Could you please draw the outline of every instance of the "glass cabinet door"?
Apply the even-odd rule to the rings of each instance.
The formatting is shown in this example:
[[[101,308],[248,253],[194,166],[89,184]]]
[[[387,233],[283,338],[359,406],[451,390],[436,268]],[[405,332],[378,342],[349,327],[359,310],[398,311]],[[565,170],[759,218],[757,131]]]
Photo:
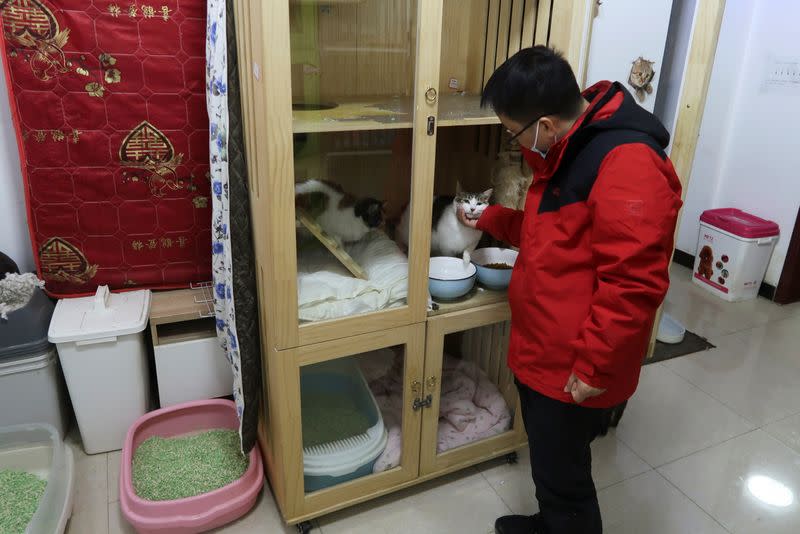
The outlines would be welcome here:
[[[408,213],[411,189],[411,158],[417,19],[417,0],[302,1],[289,0],[292,112],[297,252],[298,321],[300,325],[405,307],[409,294]]]
[[[347,345],[334,341],[300,348],[296,354],[299,365],[299,429],[293,429],[301,439],[292,443],[302,443],[303,500],[309,509],[339,505],[344,500],[368,493],[376,488],[413,479],[418,473],[421,414],[413,405],[419,391],[424,351],[424,327],[422,324],[348,338]]]
[[[512,373],[506,363],[510,327],[508,306],[498,304],[482,312],[464,311],[432,318],[428,322],[425,382],[426,394],[431,394],[431,404],[423,417],[421,456],[421,472],[427,474],[446,469],[477,457],[487,458],[509,452],[520,446],[523,438],[521,421],[518,415],[518,397]]]

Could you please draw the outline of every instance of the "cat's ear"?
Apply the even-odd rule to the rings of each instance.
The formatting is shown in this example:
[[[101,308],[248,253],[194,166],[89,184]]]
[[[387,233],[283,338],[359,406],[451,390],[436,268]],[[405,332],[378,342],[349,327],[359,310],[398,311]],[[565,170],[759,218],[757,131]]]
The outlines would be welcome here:
[[[460,195],[463,191],[462,186],[461,188],[460,180],[457,180],[456,185],[456,195]]]
[[[493,188],[489,188],[491,189],[488,189],[482,193],[482,196],[488,199],[490,198],[493,192]]]

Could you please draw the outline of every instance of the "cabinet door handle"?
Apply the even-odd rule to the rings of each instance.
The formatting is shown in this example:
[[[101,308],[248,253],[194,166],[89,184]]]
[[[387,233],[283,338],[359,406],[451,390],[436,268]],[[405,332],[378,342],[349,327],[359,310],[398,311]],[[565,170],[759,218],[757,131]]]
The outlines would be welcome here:
[[[415,398],[412,406],[414,411],[417,411],[423,408],[429,408],[432,404],[432,395],[428,394],[424,399]]]
[[[425,94],[426,102],[431,105],[436,103],[438,95],[436,89],[432,87],[431,87],[429,88],[428,88]]]
[[[427,121],[427,135],[429,136],[433,136],[435,131],[435,117],[433,116],[428,116]]]
[[[412,393],[414,397],[412,407],[414,411],[418,411],[424,408],[432,406],[432,395],[428,394],[424,399],[420,397],[421,394],[422,384],[419,380],[414,380],[411,385]]]

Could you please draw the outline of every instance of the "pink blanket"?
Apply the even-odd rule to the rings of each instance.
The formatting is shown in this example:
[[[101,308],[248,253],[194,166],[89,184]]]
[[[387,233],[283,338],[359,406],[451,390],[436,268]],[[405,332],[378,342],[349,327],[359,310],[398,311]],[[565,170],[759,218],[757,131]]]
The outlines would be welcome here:
[[[439,453],[500,434],[510,429],[512,420],[510,410],[498,389],[474,363],[458,359],[445,354],[443,367],[437,449]],[[380,472],[399,466],[402,448],[401,428],[403,403],[402,394],[402,358],[396,357],[389,349],[374,354],[362,360],[362,368],[382,413],[385,425],[388,431],[388,441],[386,449],[376,462],[374,472]]]

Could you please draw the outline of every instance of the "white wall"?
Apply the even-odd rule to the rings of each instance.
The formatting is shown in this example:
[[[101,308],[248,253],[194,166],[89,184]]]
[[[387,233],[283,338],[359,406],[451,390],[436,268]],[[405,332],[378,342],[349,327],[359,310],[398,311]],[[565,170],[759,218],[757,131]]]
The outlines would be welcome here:
[[[35,270],[27,224],[27,218],[16,137],[11,118],[6,87],[5,74],[0,67],[0,250],[16,261],[22,273]]]
[[[800,88],[770,90],[764,84],[771,58],[800,57],[795,24],[800,18],[800,2],[788,0],[738,0],[727,2],[689,188],[677,245],[682,250],[695,254],[699,215],[703,210],[715,207],[736,207],[775,221],[780,225],[782,234],[767,272],[765,281],[774,285],[778,283],[800,203],[800,148],[796,126],[800,120]]]
[[[662,71],[662,61],[672,5],[672,0],[613,0],[604,2],[598,7],[597,15],[593,21],[586,76],[587,87],[598,81],[605,80],[620,81],[633,93],[633,89],[627,82],[632,64],[639,56],[655,62],[654,68],[656,72],[652,85],[654,89],[653,93],[646,96],[641,105],[650,111],[654,109]]]

